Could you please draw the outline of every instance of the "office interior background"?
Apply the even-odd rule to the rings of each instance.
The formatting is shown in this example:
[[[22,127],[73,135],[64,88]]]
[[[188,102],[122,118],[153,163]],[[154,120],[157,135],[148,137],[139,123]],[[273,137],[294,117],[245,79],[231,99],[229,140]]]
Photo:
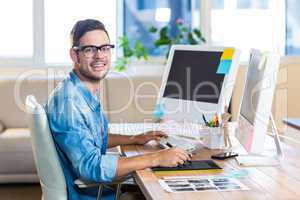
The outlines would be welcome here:
[[[110,35],[111,43],[117,46],[113,53],[113,68],[118,58],[123,56],[123,52],[118,45],[120,36],[127,36],[132,46],[137,41],[141,42],[149,52],[149,59],[140,61],[133,60],[128,67],[128,76],[133,78],[135,83],[141,84],[147,75],[159,86],[160,80],[165,64],[166,47],[157,47],[153,44],[159,35],[150,33],[149,29],[152,25],[159,29],[167,25],[171,35],[175,37],[178,32],[176,25],[179,21],[190,30],[198,27],[206,41],[205,44],[216,46],[229,46],[237,48],[242,51],[240,68],[232,101],[232,111],[237,112],[248,59],[250,48],[279,52],[282,57],[277,87],[273,104],[273,113],[281,134],[285,134],[285,125],[281,122],[284,117],[300,117],[300,108],[298,104],[300,97],[299,91],[300,57],[300,1],[296,0],[155,0],[151,1],[143,0],[14,0],[1,0],[0,5],[0,89],[1,101],[0,120],[3,124],[3,130],[13,128],[27,128],[23,112],[20,107],[15,101],[14,95],[15,83],[25,74],[31,70],[41,70],[30,72],[37,76],[44,75],[51,70],[71,70],[71,62],[69,55],[70,42],[69,35],[71,28],[77,20],[88,18],[98,19],[104,23]],[[115,122],[126,121],[126,117],[129,122],[143,121],[144,115],[136,112],[136,107],[148,107],[142,111],[147,111],[146,116],[150,116],[155,103],[155,94],[157,90],[146,86],[144,94],[153,94],[154,98],[146,102],[142,100],[133,101],[135,107],[129,106],[126,110],[120,108],[128,105],[128,101],[120,103],[120,97],[130,99],[126,91],[122,91],[117,87],[124,86],[124,80],[114,81],[107,80],[109,94],[104,101],[114,112],[109,114],[110,121]],[[30,85],[21,92],[23,96],[30,92],[43,93],[41,99],[45,100],[50,91],[41,91],[45,85],[41,84]],[[13,182],[4,178],[1,182],[4,186],[0,186],[0,192],[12,191],[16,188],[4,185]],[[21,194],[29,194],[32,188],[22,185],[17,188]],[[6,144],[4,136],[0,134],[0,144]],[[3,167],[1,174],[13,173]],[[18,161],[8,161],[8,166],[16,165]],[[294,134],[288,135],[298,140],[300,139],[299,135]],[[29,141],[29,135],[19,136]],[[139,72],[143,78],[131,71]],[[15,147],[24,143],[16,143]],[[29,170],[32,175],[34,170]],[[3,162],[0,157],[1,166]],[[6,152],[2,148],[1,152]],[[39,195],[38,188],[36,194]],[[18,182],[23,183],[22,179]]]
[[[295,0],[162,0],[158,1],[132,0],[113,1],[90,0],[86,1],[30,0],[19,1],[13,0],[1,2],[1,24],[3,28],[0,48],[1,66],[8,64],[14,66],[39,66],[70,65],[70,60],[68,55],[69,41],[69,33],[75,21],[85,18],[95,18],[103,21],[106,25],[110,35],[112,43],[117,43],[119,37],[125,35],[132,43],[136,40],[140,40],[149,50],[151,56],[157,57],[163,55],[163,48],[155,48],[153,41],[157,39],[157,35],[150,33],[148,29],[152,26],[159,28],[168,24],[172,36],[177,35],[176,20],[181,19],[187,28],[200,28],[207,44],[221,46],[233,46],[242,50],[244,62],[248,59],[247,55],[250,48],[278,51],[283,55],[300,55],[300,43],[298,37],[300,31],[299,2]],[[116,52],[115,57],[119,56],[121,52]]]

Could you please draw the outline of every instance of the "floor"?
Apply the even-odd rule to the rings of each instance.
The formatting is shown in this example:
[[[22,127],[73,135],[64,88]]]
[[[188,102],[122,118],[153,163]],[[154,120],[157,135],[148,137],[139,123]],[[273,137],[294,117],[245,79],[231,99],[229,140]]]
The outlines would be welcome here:
[[[41,188],[39,184],[1,184],[0,187],[0,199],[3,200],[41,200],[41,194],[42,196]]]

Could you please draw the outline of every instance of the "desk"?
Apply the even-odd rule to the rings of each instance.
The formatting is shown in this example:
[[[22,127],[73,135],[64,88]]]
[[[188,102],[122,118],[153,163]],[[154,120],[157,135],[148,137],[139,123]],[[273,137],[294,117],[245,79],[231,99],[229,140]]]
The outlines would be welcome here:
[[[145,197],[149,200],[161,200],[182,199],[187,200],[191,199],[195,200],[199,199],[204,200],[208,199],[211,200],[286,200],[300,200],[300,145],[288,145],[283,143],[283,149],[285,156],[285,162],[278,166],[266,167],[240,167],[233,158],[226,161],[215,161],[224,169],[224,173],[228,172],[233,169],[237,170],[241,169],[245,169],[249,172],[247,176],[239,178],[239,180],[251,189],[247,191],[241,191],[221,192],[217,191],[199,192],[169,193],[162,189],[158,182],[158,178],[165,176],[180,175],[204,175],[199,172],[182,172],[174,174],[167,172],[163,175],[160,171],[160,175],[154,174],[151,169],[139,170],[134,173],[134,176]],[[154,141],[143,146],[141,145],[129,145],[122,147],[122,150],[125,155],[130,156],[142,154],[160,149]],[[220,152],[217,150],[210,150],[203,148],[201,148],[196,151],[195,159],[209,159],[211,154],[214,154]],[[214,174],[216,173],[204,174],[207,175]]]

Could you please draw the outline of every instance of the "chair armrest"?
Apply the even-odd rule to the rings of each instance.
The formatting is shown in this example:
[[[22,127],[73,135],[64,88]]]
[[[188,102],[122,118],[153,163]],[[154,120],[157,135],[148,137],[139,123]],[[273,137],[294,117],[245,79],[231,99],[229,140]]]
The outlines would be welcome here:
[[[104,183],[102,183],[85,181],[80,179],[76,179],[74,182],[75,185],[79,188],[85,188],[96,187],[102,184]]]

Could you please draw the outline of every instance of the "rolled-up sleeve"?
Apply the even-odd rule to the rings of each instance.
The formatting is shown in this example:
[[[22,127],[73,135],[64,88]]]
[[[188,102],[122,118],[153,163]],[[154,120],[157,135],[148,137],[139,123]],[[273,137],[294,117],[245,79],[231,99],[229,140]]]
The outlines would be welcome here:
[[[82,115],[82,114],[72,101],[66,101],[65,108],[61,109],[59,112],[63,111],[62,115],[57,115],[61,117],[55,117],[55,113],[50,114],[49,121],[52,133],[55,141],[58,147],[64,154],[66,158],[70,161],[73,171],[77,177],[85,180],[97,182],[109,182],[116,176],[116,172],[118,159],[118,155],[105,154],[101,154],[101,150],[95,143],[95,139],[93,134],[86,124]]]
[[[105,154],[107,155],[102,155],[102,159],[101,166],[100,168],[102,169],[101,172],[102,173],[101,176],[102,178],[108,180],[112,180],[116,175],[117,164],[118,162],[119,156],[111,154]]]

